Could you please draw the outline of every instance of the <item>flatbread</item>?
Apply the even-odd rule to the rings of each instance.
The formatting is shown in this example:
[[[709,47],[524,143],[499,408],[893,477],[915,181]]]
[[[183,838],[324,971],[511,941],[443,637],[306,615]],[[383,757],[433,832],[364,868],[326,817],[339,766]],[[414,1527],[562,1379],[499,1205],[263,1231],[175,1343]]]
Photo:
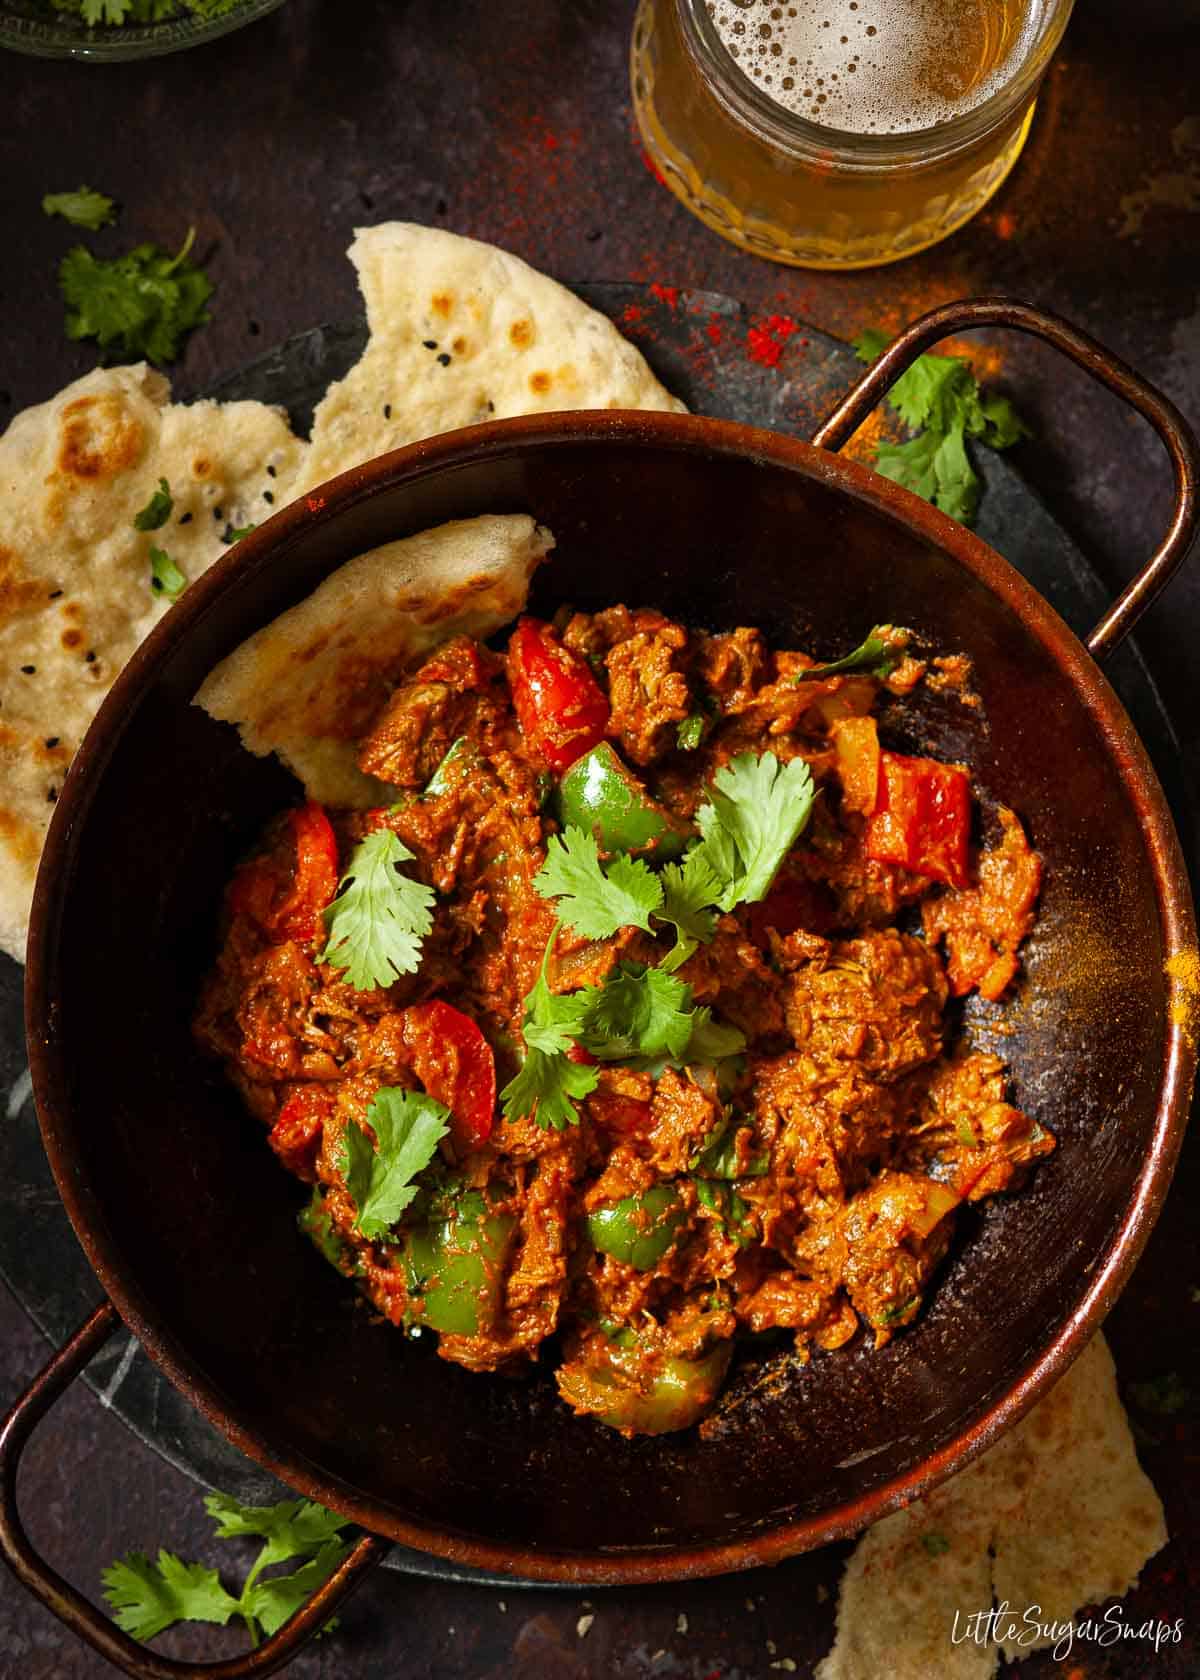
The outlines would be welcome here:
[[[131,654],[170,606],[151,590],[150,545],[164,549],[190,582],[227,550],[229,530],[265,520],[294,479],[304,448],[280,412],[259,403],[169,405],[169,382],[144,364],[93,371],[48,402],[20,413],[0,439],[0,948],[22,961],[34,878],[46,830],[67,766],[104,696]],[[132,519],[147,503],[162,477],[167,479],[175,502],[167,525],[151,534],[135,530]]]
[[[1121,1596],[1134,1585],[1143,1566],[1168,1540],[1161,1501],[1139,1464],[1117,1388],[1113,1360],[1099,1334],[1052,1391],[981,1459],[920,1502],[884,1518],[867,1531],[851,1556],[841,1586],[835,1647],[815,1671],[814,1680],[921,1680],[988,1680],[997,1672],[1001,1651],[1010,1661],[1057,1642],[1059,1630],[1083,1607]],[[970,1616],[1006,1607],[977,1641]]]
[[[246,749],[262,757],[274,752],[303,781],[308,797],[335,806],[367,808],[391,797],[385,785],[357,770],[356,743],[367,731],[404,670],[452,635],[488,636],[522,611],[533,571],[552,546],[552,538],[527,515],[491,515],[450,523],[382,546],[344,564],[295,607],[279,616],[225,659],[204,683],[195,699],[213,718],[237,724]]]
[[[639,353],[608,320],[563,287],[506,251],[444,230],[390,222],[357,232],[349,254],[358,271],[370,329],[369,345],[347,377],[330,388],[315,414],[303,487],[310,488],[371,457],[420,439],[487,420],[565,409],[617,408],[679,410],[684,407],[661,386]]]
[[[225,532],[262,521],[296,495],[354,464],[409,442],[485,418],[573,407],[681,408],[611,323],[566,290],[501,250],[437,229],[388,223],[358,233],[350,254],[358,267],[372,331],[366,352],[347,378],[332,387],[316,413],[312,448],[293,435],[281,413],[257,403],[169,405],[169,382],[143,365],[97,371],[15,418],[0,440],[0,948],[22,961],[35,873],[52,807],[70,759],[117,673],[169,605],[149,591],[149,546],[163,548],[191,581],[226,550]],[[293,763],[304,778],[346,804],[364,798],[365,779],[349,771],[345,748],[293,744]],[[170,524],[154,534],[136,533],[131,521],[165,476],[176,501]]]

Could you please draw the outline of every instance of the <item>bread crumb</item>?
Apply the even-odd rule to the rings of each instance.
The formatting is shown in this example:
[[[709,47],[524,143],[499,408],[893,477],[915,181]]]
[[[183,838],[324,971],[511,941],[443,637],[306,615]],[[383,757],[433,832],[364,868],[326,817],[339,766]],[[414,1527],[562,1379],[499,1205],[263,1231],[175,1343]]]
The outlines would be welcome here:
[[[594,1622],[595,1618],[593,1614],[586,1614],[580,1616],[576,1624],[576,1629],[577,1637],[581,1639],[586,1637]]]
[[[678,1616],[676,1622],[676,1632],[681,1635],[687,1634],[689,1626],[688,1618],[686,1614],[681,1612]]]

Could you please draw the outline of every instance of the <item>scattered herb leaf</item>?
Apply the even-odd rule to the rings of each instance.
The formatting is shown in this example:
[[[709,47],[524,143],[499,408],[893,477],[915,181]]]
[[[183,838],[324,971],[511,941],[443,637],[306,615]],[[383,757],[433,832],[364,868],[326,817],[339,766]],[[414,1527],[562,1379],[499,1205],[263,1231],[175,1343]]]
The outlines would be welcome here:
[[[346,971],[350,984],[359,992],[392,985],[398,977],[418,970],[422,940],[432,929],[433,890],[422,882],[397,873],[397,864],[414,860],[414,855],[390,829],[382,828],[367,836],[355,849],[341,883],[341,891],[324,912],[330,937],[320,960]]]
[[[174,603],[187,587],[188,579],[166,552],[152,545],[148,551],[151,568],[151,588],[153,592]]]
[[[965,439],[970,436],[1000,450],[1031,434],[1006,398],[992,396],[985,399],[966,359],[925,354],[918,357],[890,389],[888,402],[917,434],[902,444],[879,443],[875,463],[882,475],[918,494],[964,524],[973,522],[982,486],[966,454]],[[862,362],[874,362],[887,346],[886,336],[870,329],[854,341],[854,350]]]
[[[809,819],[815,791],[809,766],[799,757],[782,766],[770,751],[757,758],[747,754],[735,758],[714,777],[710,802],[699,809],[696,819],[704,838],[696,845],[722,886],[717,908],[728,911],[741,902],[754,903],[766,897],[780,865]]]
[[[840,659],[803,670],[796,675],[796,683],[819,679],[838,674],[858,672],[882,678],[889,676],[901,661],[903,654],[898,645],[883,640],[873,631],[859,646]]]
[[[557,907],[561,919],[588,939],[605,939],[627,925],[651,931],[650,915],[662,905],[663,886],[644,861],[619,854],[606,864],[600,863],[596,838],[579,828],[570,825],[563,836],[550,837],[546,862],[533,881],[541,896],[559,899]]]
[[[151,244],[142,244],[115,260],[99,260],[80,245],[66,254],[59,268],[60,285],[67,308],[66,331],[70,339],[95,338],[102,352],[112,352],[112,359],[136,360],[143,357],[161,366],[177,359],[186,334],[209,319],[204,306],[214,290],[204,271],[187,259],[196,234],[193,227],[175,257]]]
[[[161,528],[168,520],[173,509],[173,499],[170,492],[168,481],[160,477],[157,489],[153,493],[146,505],[134,516],[133,525],[138,531],[147,532]]]
[[[95,232],[116,220],[114,200],[81,184],[77,191],[43,195],[41,202],[42,211],[48,216],[60,216],[73,225]]]
[[[427,1094],[381,1086],[367,1108],[366,1120],[376,1136],[374,1147],[362,1126],[350,1122],[343,1131],[335,1160],[356,1209],[355,1226],[370,1240],[385,1237],[418,1193],[414,1179],[432,1160],[439,1140],[448,1133],[449,1110]]]
[[[708,720],[702,712],[693,712],[677,725],[677,744],[680,749],[688,751],[696,750],[702,743],[708,728]]]
[[[303,1499],[262,1507],[242,1505],[225,1494],[207,1495],[204,1505],[216,1523],[216,1538],[263,1537],[264,1543],[237,1598],[224,1587],[216,1569],[182,1560],[163,1549],[153,1563],[142,1553],[132,1552],[103,1571],[104,1594],[121,1629],[138,1641],[147,1641],[180,1621],[227,1624],[235,1614],[243,1619],[256,1645],[261,1631],[274,1632],[333,1572],[348,1553],[349,1543],[338,1538],[347,1521],[317,1505]],[[297,1558],[306,1560],[292,1575],[260,1579],[264,1569]]]
[[[933,1532],[927,1532],[921,1536],[921,1541],[924,1548],[931,1557],[943,1555],[951,1551],[951,1544],[948,1538],[941,1533]]]

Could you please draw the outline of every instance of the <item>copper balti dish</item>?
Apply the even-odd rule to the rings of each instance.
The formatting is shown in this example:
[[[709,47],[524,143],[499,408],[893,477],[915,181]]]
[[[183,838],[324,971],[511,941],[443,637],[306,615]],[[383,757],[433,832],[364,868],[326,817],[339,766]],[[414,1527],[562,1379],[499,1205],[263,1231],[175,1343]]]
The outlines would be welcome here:
[[[264,1674],[283,1663],[393,1540],[459,1561],[547,1581],[626,1583],[688,1577],[768,1563],[845,1535],[940,1482],[1017,1420],[1067,1366],[1115,1301],[1161,1208],[1186,1120],[1196,1058],[1181,994],[1165,965],[1195,949],[1195,923],[1179,841],[1148,758],[1099,667],[1183,560],[1195,525],[1196,445],[1170,405],[1083,335],[1022,305],[986,300],[942,308],[913,325],[808,443],[697,416],[598,412],[539,416],[446,435],[365,464],[276,515],[191,588],[118,679],[79,753],[59,801],[38,885],[29,951],[27,1020],[34,1087],[47,1152],[76,1231],[109,1297],[16,1406],[4,1432],[1,1543],[24,1581],[109,1659],[133,1674]],[[201,1062],[189,1032],[200,980],[214,953],[220,892],[237,858],[295,785],[189,703],[212,665],[351,556],[454,517],[528,510],[555,533],[557,554],[536,580],[530,610],[547,616],[565,599],[588,611],[622,599],[713,630],[758,623],[781,645],[844,650],[876,622],[905,623],[939,650],[968,652],[984,707],[978,716],[927,694],[904,723],[919,751],[968,763],[976,788],[1020,813],[1047,867],[1040,912],[1002,1049],[1021,1103],[1054,1131],[1059,1145],[1023,1192],[980,1209],[961,1230],[921,1320],[880,1351],[861,1344],[780,1373],[750,1362],[735,1374],[715,1431],[630,1439],[570,1416],[548,1381],[474,1377],[352,1311],[344,1282],[294,1235],[294,1192],[234,1095]],[[123,1320],[175,1384],[237,1445],[297,1490],[353,1518],[368,1532],[332,1581],[268,1644],[236,1661],[196,1669],[136,1647],[32,1551],[15,1509],[16,1462],[35,1420]],[[1083,645],[1013,568],[966,529],[837,451],[912,357],[955,330],[997,324],[1041,334],[1148,418],[1169,450],[1177,486],[1172,525],[1159,550]]]

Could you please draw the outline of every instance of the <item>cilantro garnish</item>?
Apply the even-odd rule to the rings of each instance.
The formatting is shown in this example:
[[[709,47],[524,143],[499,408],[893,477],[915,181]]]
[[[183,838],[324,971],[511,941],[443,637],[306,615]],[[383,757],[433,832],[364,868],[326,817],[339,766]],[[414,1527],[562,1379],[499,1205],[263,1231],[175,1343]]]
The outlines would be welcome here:
[[[981,485],[968,457],[964,441],[968,435],[1000,450],[1031,434],[1004,397],[984,397],[966,359],[925,354],[918,357],[892,387],[887,400],[916,435],[902,444],[879,443],[875,461],[880,474],[911,490],[965,524],[971,524],[977,509]],[[873,363],[887,346],[885,334],[869,329],[853,342],[859,360]]]
[[[95,338],[102,351],[127,360],[147,359],[159,365],[176,360],[185,334],[210,319],[204,307],[214,288],[202,270],[187,259],[196,234],[193,227],[174,258],[153,244],[143,244],[113,260],[98,260],[82,246],[76,246],[64,257],[59,270],[60,286],[67,306],[66,331],[70,339]]]
[[[563,920],[588,939],[605,939],[627,925],[651,931],[650,914],[660,907],[664,893],[660,882],[644,861],[619,854],[606,864],[600,863],[595,836],[571,825],[562,837],[550,837],[546,862],[533,881],[541,896],[560,899],[558,910]]]
[[[708,720],[702,712],[692,712],[677,725],[677,744],[680,749],[688,751],[696,750],[702,743],[708,727]]]
[[[432,929],[433,889],[421,882],[397,873],[397,864],[414,860],[414,855],[390,829],[382,828],[367,836],[354,850],[341,884],[341,892],[324,911],[330,940],[320,960],[345,970],[351,986],[360,991],[389,986],[400,976],[418,970],[421,941]]]
[[[85,186],[80,186],[76,191],[44,195],[41,201],[42,210],[48,216],[61,216],[73,225],[95,232],[116,220],[114,200]]]
[[[170,492],[168,481],[160,477],[157,489],[153,493],[146,505],[134,516],[133,525],[138,531],[147,532],[161,528],[170,517],[173,507],[173,499]]]
[[[832,675],[855,672],[883,678],[889,676],[901,661],[904,652],[896,644],[885,641],[873,631],[859,646],[838,660],[813,666],[796,674],[795,683],[825,678]]]
[[[722,896],[723,883],[710,862],[702,844],[693,844],[680,863],[667,865],[662,872],[663,902],[661,910],[656,913],[660,919],[674,925],[677,931],[677,943],[663,960],[662,966],[670,971],[677,968],[692,954],[698,943],[709,943],[715,931],[716,919],[715,907]]]
[[[601,1060],[620,1060],[636,1056],[682,1056],[692,1041],[695,1011],[690,1008],[691,987],[661,968],[646,967],[624,962],[609,976],[601,987],[588,989],[594,994],[581,1028],[584,1046]]]
[[[151,591],[174,603],[187,587],[188,579],[167,553],[152,545],[149,551],[151,570]]]
[[[524,1033],[526,1057],[516,1076],[499,1094],[506,1118],[519,1119],[533,1114],[541,1128],[560,1130],[579,1121],[577,1103],[595,1088],[599,1078],[595,1067],[571,1062],[566,1054],[578,1040],[588,1005],[588,991],[561,996],[551,993],[546,977],[549,959],[559,931],[557,922],[545,950],[536,983],[525,999]]]
[[[757,756],[741,754],[714,776],[710,800],[696,814],[703,838],[692,843],[680,864],[670,864],[657,876],[644,861],[619,855],[602,865],[595,838],[575,826],[549,841],[547,861],[533,882],[543,896],[556,899],[560,918],[587,939],[605,939],[626,925],[653,931],[651,917],[675,925],[678,941],[661,966],[672,971],[715,932],[716,914],[765,897],[783,860],[809,819],[815,790],[809,766],[799,757],[782,766],[772,752]]]
[[[228,525],[222,535],[222,540],[226,543],[232,545],[251,533],[257,528],[257,523],[251,523],[245,526],[237,527]]]
[[[546,979],[548,960],[558,933],[557,925],[545,951],[537,982],[525,999],[524,1037],[527,1055],[519,1072],[501,1094],[505,1115],[514,1120],[532,1114],[543,1129],[579,1123],[577,1103],[597,1087],[597,1068],[569,1060],[568,1051],[578,1045],[599,1061],[619,1061],[636,1068],[714,1062],[739,1053],[745,1046],[745,1037],[738,1028],[713,1022],[710,1009],[692,1006],[692,988],[663,968],[621,962],[601,986],[589,986],[567,994],[552,994]]]
[[[740,903],[755,903],[765,897],[783,860],[809,819],[815,791],[811,772],[802,757],[781,766],[772,752],[756,758],[746,753],[734,759],[714,777],[711,800],[696,813],[703,839],[696,844],[722,888],[715,905],[726,912]]]
[[[344,1128],[335,1160],[356,1208],[355,1227],[371,1240],[385,1237],[418,1192],[413,1180],[432,1160],[439,1140],[448,1133],[449,1109],[423,1092],[413,1092],[394,1087],[380,1087],[369,1105],[366,1119],[376,1137],[374,1148],[362,1127],[352,1122]]]
[[[948,1538],[941,1533],[933,1532],[927,1532],[921,1536],[922,1545],[928,1554],[932,1557],[943,1555],[949,1552],[951,1548],[951,1544]]]
[[[205,1507],[216,1523],[216,1538],[260,1537],[265,1541],[236,1598],[223,1585],[216,1569],[184,1561],[162,1549],[155,1563],[135,1551],[103,1571],[104,1592],[119,1627],[133,1638],[145,1642],[181,1620],[226,1625],[235,1614],[243,1619],[255,1645],[263,1632],[271,1634],[334,1573],[349,1551],[349,1543],[338,1537],[348,1522],[323,1507],[303,1499],[263,1507],[242,1505],[223,1493],[206,1496]],[[266,1568],[298,1558],[307,1560],[291,1574],[261,1579]]]

